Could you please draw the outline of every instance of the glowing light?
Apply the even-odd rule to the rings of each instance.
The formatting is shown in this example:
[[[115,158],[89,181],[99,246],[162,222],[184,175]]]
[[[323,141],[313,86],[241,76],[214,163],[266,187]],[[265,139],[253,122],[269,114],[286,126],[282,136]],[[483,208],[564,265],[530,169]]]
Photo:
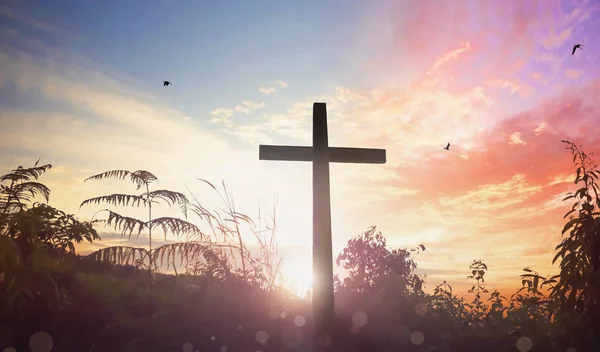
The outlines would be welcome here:
[[[410,338],[411,342],[415,345],[421,345],[424,341],[424,335],[422,332],[418,331],[414,331],[411,335]]]
[[[304,316],[300,315],[296,315],[293,319],[293,322],[295,326],[300,327],[304,326],[306,322],[306,320]]]
[[[368,317],[366,313],[362,311],[358,311],[354,313],[352,317],[352,321],[354,325],[355,326],[360,328],[366,325],[368,321]]]
[[[290,290],[299,297],[305,297],[308,293],[312,291],[313,278],[312,267],[309,265],[291,265],[282,267],[282,273],[285,279],[283,285]]]
[[[50,352],[53,347],[53,341],[52,336],[45,332],[37,332],[30,337],[29,344],[30,348],[32,352]]]
[[[193,345],[189,342],[187,342],[183,344],[182,349],[183,352],[192,352],[193,350]]]
[[[417,305],[416,303],[415,310],[416,314],[423,316],[427,313],[427,309],[428,309],[426,305],[422,303],[418,303]]]
[[[516,345],[517,349],[521,352],[526,352],[530,351],[532,347],[532,343],[531,339],[525,336],[522,336],[517,340]]]
[[[260,331],[258,331],[255,335],[255,339],[258,343],[263,344],[264,344],[267,342],[268,338],[268,334],[266,331],[262,330]]]

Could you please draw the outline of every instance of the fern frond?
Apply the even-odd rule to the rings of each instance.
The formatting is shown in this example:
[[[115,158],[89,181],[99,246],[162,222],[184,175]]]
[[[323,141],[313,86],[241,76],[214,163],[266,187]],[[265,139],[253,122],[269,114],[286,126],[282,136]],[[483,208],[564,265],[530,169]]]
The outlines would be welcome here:
[[[124,179],[129,175],[132,173],[126,170],[111,170],[95,175],[91,176],[85,179],[84,182],[87,182],[88,180],[95,181],[99,181],[108,178]]]
[[[134,263],[138,259],[144,260],[145,257],[148,256],[148,251],[143,248],[132,247],[126,246],[114,246],[101,249],[91,253],[87,256],[93,259],[99,261],[107,262],[113,265],[129,265]]]
[[[43,184],[38,182],[31,181],[29,182],[25,182],[17,184],[13,186],[13,190],[19,200],[25,200],[29,201],[30,197],[26,194],[30,194],[32,198],[38,195],[38,194],[42,196],[47,202],[49,201],[50,189]]]
[[[40,175],[47,171],[47,170],[52,168],[52,164],[45,164],[47,165],[35,166],[30,168],[26,168],[26,169],[21,166],[2,176],[0,176],[0,182],[9,181],[19,182],[20,181],[26,181],[32,179],[38,179]]]
[[[180,261],[180,266],[191,261],[197,261],[204,252],[210,247],[210,243],[192,242],[183,242],[168,244],[155,248],[155,249],[152,255],[153,262],[163,264],[166,255],[167,266],[176,259],[174,258],[179,257]]]
[[[153,174],[147,171],[143,170],[138,170],[130,174],[131,180],[133,183],[137,185],[137,189],[139,189],[143,186],[146,186],[153,182],[158,180],[158,178]]]
[[[165,235],[166,240],[166,233],[172,233],[178,236],[186,235],[186,240],[193,238],[200,240],[204,240],[210,238],[205,234],[195,225],[187,221],[181,219],[170,217],[160,217],[152,220],[147,223],[149,227],[153,228],[157,227],[161,227]]]
[[[168,190],[156,190],[148,193],[148,198],[152,199],[156,198],[164,200],[170,205],[179,204],[184,215],[187,219],[187,214],[189,202],[186,196],[182,193]]]
[[[126,206],[130,205],[135,206],[146,205],[146,199],[141,196],[126,194],[112,194],[109,195],[91,198],[86,200],[81,203],[80,208],[85,205],[90,204],[99,204],[103,202],[117,206]]]
[[[124,216],[112,211],[108,209],[103,209],[95,213],[104,212],[108,212],[109,214],[108,219],[105,221],[108,226],[112,226],[116,230],[120,230],[123,237],[128,231],[128,237],[131,237],[132,233],[137,229],[138,238],[142,230],[148,227],[148,224],[140,220],[133,218]]]

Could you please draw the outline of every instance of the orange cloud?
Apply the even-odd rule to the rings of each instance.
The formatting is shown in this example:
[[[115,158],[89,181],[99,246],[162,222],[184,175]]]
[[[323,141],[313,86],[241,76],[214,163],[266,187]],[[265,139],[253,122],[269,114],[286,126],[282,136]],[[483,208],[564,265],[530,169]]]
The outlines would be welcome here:
[[[567,69],[565,72],[565,76],[571,78],[577,79],[577,78],[581,77],[582,73],[582,71],[573,69]]]

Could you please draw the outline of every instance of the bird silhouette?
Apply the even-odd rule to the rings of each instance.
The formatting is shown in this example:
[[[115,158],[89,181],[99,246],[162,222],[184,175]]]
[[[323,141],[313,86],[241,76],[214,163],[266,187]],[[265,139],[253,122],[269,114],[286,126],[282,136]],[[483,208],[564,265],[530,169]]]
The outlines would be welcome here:
[[[446,150],[450,150],[450,144],[449,142],[445,148],[442,149]]]
[[[575,52],[578,48],[582,50],[581,44],[577,44],[575,45],[574,45],[572,53],[573,56]]]
[[[172,83],[168,81],[163,81],[163,86],[167,86],[172,85]]]

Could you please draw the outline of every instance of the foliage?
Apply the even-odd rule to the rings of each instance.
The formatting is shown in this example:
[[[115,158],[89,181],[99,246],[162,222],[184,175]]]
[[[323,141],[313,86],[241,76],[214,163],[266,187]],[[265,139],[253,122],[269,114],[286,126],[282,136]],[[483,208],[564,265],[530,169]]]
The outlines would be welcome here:
[[[192,212],[208,224],[214,238],[220,239],[220,248],[224,249],[224,254],[232,266],[236,266],[238,257],[242,267],[233,269],[233,275],[242,277],[247,283],[251,282],[264,288],[273,291],[277,289],[277,284],[282,282],[281,270],[282,258],[278,255],[276,236],[276,200],[274,203],[273,212],[270,216],[270,221],[264,229],[257,226],[249,216],[236,211],[234,200],[224,181],[222,181],[222,193],[210,182],[203,179],[198,179],[214,190],[220,198],[225,207],[220,207],[215,210],[210,210],[203,206],[197,197],[193,196],[194,202],[191,207]],[[247,249],[241,227],[247,228],[257,243],[261,254],[257,257],[253,257]]]
[[[11,308],[30,305],[43,306],[55,306],[61,303],[65,296],[54,269],[63,265],[61,255],[75,254],[75,243],[80,243],[85,240],[89,242],[100,239],[91,222],[81,222],[73,216],[44,203],[33,202],[34,197],[41,195],[48,202],[51,189],[37,181],[38,177],[51,168],[50,164],[38,166],[39,160],[33,167],[27,168],[20,167],[0,177],[2,184],[0,188],[1,227],[0,240],[0,307]]]
[[[581,186],[575,193],[568,193],[564,200],[575,200],[571,210],[565,214],[564,218],[571,217],[562,230],[562,235],[568,232],[568,236],[556,247],[557,252],[552,262],[553,263],[560,259],[560,273],[544,283],[549,284],[554,284],[551,289],[551,297],[559,306],[561,314],[577,319],[582,316],[595,321],[596,326],[600,328],[600,279],[600,207],[599,186],[597,182],[600,176],[600,172],[591,159],[592,154],[587,154],[573,142],[565,140],[562,141],[571,152],[576,169],[574,183]]]
[[[99,211],[108,213],[108,217],[104,222],[108,225],[120,230],[122,235],[130,236],[136,231],[138,237],[144,229],[148,231],[148,249],[130,247],[124,252],[128,255],[123,256],[123,248],[115,247],[107,247],[90,254],[94,258],[104,260],[117,260],[114,264],[121,264],[126,263],[130,260],[138,260],[140,265],[144,264],[145,260],[148,260],[147,266],[149,275],[148,284],[148,290],[151,291],[152,274],[157,268],[154,259],[155,252],[152,248],[152,230],[156,228],[162,228],[166,240],[167,232],[180,236],[184,236],[188,239],[192,238],[205,240],[207,236],[195,225],[185,220],[172,217],[165,217],[153,218],[152,205],[158,203],[159,199],[170,206],[178,204],[186,218],[189,202],[184,194],[168,190],[150,190],[150,184],[159,180],[156,176],[146,170],[139,170],[132,172],[125,170],[110,170],[87,178],[84,182],[91,180],[98,181],[111,178],[124,180],[128,178],[138,189],[143,188],[145,192],[139,195],[127,194],[114,194],[101,196],[84,200],[80,206],[107,203],[114,206],[124,206],[145,207],[148,211],[148,217],[146,221],[122,215],[108,209]],[[142,254],[140,258],[135,258],[135,254]]]
[[[271,259],[259,261],[249,255],[240,226],[254,226],[249,217],[238,214],[224,186],[226,209],[207,211],[196,198],[194,204],[186,203],[185,207],[208,223],[219,242],[190,239],[150,250],[130,247],[112,247],[85,257],[75,256],[64,241],[85,239],[85,227],[56,228],[67,215],[51,207],[34,204],[30,209],[12,207],[12,224],[19,224],[22,238],[35,238],[30,255],[24,256],[16,236],[0,236],[0,267],[5,275],[0,280],[0,340],[20,350],[27,350],[28,336],[39,330],[48,331],[55,340],[56,350],[116,351],[154,351],[179,350],[184,342],[192,342],[195,350],[218,350],[223,345],[229,350],[287,350],[285,337],[292,329],[301,330],[301,349],[307,349],[311,343],[310,306],[306,300],[292,300],[274,284],[280,263],[274,245],[275,217],[269,236],[260,237],[264,232],[251,228]],[[495,270],[482,260],[473,260],[467,272],[473,298],[458,297],[447,281],[435,286],[431,294],[422,291],[423,279],[415,274],[417,266],[412,255],[426,249],[423,245],[411,250],[387,248],[385,237],[374,226],[349,241],[335,261],[349,272],[342,282],[338,279],[336,292],[337,326],[333,339],[336,350],[353,351],[400,349],[410,351],[503,351],[514,350],[519,341],[532,344],[531,351],[595,351],[599,341],[597,320],[598,298],[597,266],[598,220],[597,172],[580,148],[568,143],[577,166],[575,183],[581,187],[565,199],[576,201],[563,232],[566,236],[556,248],[560,274],[549,278],[526,266],[519,278],[522,287],[510,296],[489,288],[488,270]],[[151,258],[149,262],[185,265],[186,271],[174,275],[155,274],[151,302],[145,289],[145,263],[141,258]],[[142,206],[155,204],[147,191],[139,196],[113,195],[97,200],[109,204]],[[110,222],[129,235],[153,228],[148,221],[134,221],[116,216]],[[151,174],[114,171],[107,176],[128,178],[140,189],[154,179]],[[308,326],[295,328],[291,320],[299,313],[308,318]],[[269,335],[266,345],[256,343],[256,333],[261,329]],[[420,331],[425,337],[421,345],[415,345],[414,335]],[[241,270],[237,270],[235,260],[245,258]],[[165,196],[172,205],[182,199]],[[50,233],[65,240],[48,240]],[[18,284],[11,283],[16,277],[23,278]],[[25,289],[17,294],[14,287]]]
[[[338,278],[338,289],[360,292],[376,290],[382,290],[392,287],[400,290],[403,295],[411,291],[421,291],[422,279],[413,271],[418,267],[410,256],[411,252],[405,249],[395,249],[389,250],[386,246],[386,240],[380,232],[376,230],[376,226],[371,226],[368,230],[356,237],[349,240],[347,245],[336,259],[336,264],[344,268],[348,272],[348,276],[341,283]],[[419,250],[425,250],[424,246],[420,245]]]
[[[12,238],[18,243],[21,250],[26,252],[31,245],[36,242],[53,250],[57,250],[68,253],[75,253],[75,244],[85,241],[91,243],[95,240],[101,239],[93,227],[93,222],[80,222],[73,216],[46,204],[40,203],[34,203],[32,207],[27,209],[21,209],[15,213],[8,219],[6,236]]]
[[[24,209],[32,200],[35,196],[40,195],[47,201],[49,200],[50,192],[49,188],[43,184],[37,181],[40,176],[53,166],[49,164],[38,166],[39,160],[32,167],[26,169],[21,166],[4,175],[0,176],[0,231],[4,231],[6,224],[11,214]]]

